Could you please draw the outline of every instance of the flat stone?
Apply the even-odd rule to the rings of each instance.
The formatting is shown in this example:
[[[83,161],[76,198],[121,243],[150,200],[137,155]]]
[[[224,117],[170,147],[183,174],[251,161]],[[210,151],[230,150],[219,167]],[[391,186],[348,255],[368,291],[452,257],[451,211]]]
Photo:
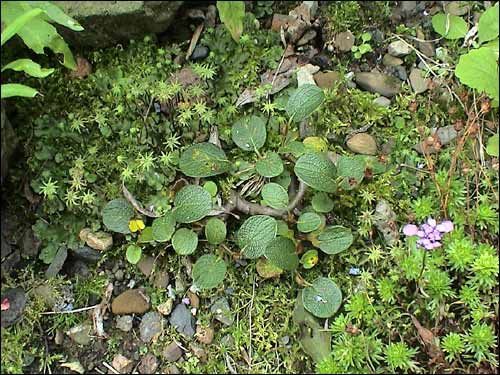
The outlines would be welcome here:
[[[92,328],[89,324],[81,324],[72,328],[68,331],[66,333],[74,342],[80,345],[88,345],[91,341],[92,339],[90,335]]]
[[[302,66],[298,69],[297,70],[297,83],[298,87],[299,87],[305,84],[311,84],[316,85],[316,83],[312,75],[319,71],[319,67],[311,64],[307,64],[303,66]]]
[[[169,321],[171,325],[175,327],[178,332],[183,334],[189,337],[193,337],[195,333],[195,329],[194,326],[195,320],[188,308],[182,303],[176,306],[171,314]]]
[[[89,263],[96,263],[101,259],[102,255],[102,253],[98,251],[87,246],[83,246],[74,250],[71,250],[71,254],[75,257]]]
[[[231,326],[234,322],[234,315],[231,310],[229,304],[228,300],[224,297],[219,297],[213,304],[210,309],[211,313],[214,314],[215,319],[227,326]]]
[[[395,57],[399,57],[408,55],[411,51],[411,48],[404,42],[400,40],[398,40],[389,44],[388,49],[388,53],[393,56]]]
[[[158,359],[151,353],[147,353],[142,359],[138,367],[138,369],[139,373],[144,374],[154,374],[158,368],[159,364],[158,363]]]
[[[383,65],[388,66],[395,66],[402,65],[404,61],[401,59],[397,57],[395,57],[387,53],[388,54],[385,54],[382,61]]]
[[[56,276],[62,268],[67,258],[68,252],[67,253],[67,248],[65,246],[61,246],[56,253],[56,254],[53,260],[48,268],[45,273],[45,277],[47,278],[51,278]]]
[[[171,298],[168,299],[163,303],[157,306],[158,313],[159,312],[165,316],[169,315],[172,311],[173,305],[174,300]]]
[[[214,329],[210,326],[206,327],[200,326],[202,325],[197,325],[196,330],[196,337],[199,342],[207,345],[211,344],[214,338]]]
[[[345,52],[350,51],[354,44],[355,40],[355,38],[353,34],[349,31],[345,31],[340,33],[335,36],[334,45],[335,47],[341,51]]]
[[[432,136],[438,140],[442,147],[446,146],[456,139],[458,133],[455,129],[453,125],[450,125],[436,129],[435,127],[432,131]],[[434,154],[440,151],[431,145],[426,147],[426,154]],[[423,148],[425,140],[415,146],[414,145],[414,149],[421,154],[423,154]]]
[[[361,72],[355,74],[355,82],[362,88],[366,90],[371,92],[380,94],[389,98],[394,96],[398,94],[401,90],[401,82],[397,78],[389,76],[385,74],[373,72]]]
[[[417,47],[421,53],[422,52],[425,56],[431,57],[435,56],[435,47],[433,42],[426,41],[422,42],[423,41],[417,41]],[[417,40],[418,39],[423,40],[427,39],[423,31],[420,27],[418,27],[416,33]]]
[[[116,354],[113,359],[112,364],[113,368],[117,370],[119,373],[124,374],[131,373],[132,370],[134,366],[134,362],[121,354]]]
[[[402,81],[406,81],[408,78],[407,72],[405,67],[401,65],[399,66],[395,66],[387,69],[392,69],[394,73],[394,75]]]
[[[183,352],[183,351],[176,342],[172,342],[164,348],[162,352],[162,356],[164,360],[171,362],[175,362],[182,356]]]
[[[175,18],[177,11],[184,1],[100,1],[96,2],[80,1],[54,1],[55,5],[59,6],[65,13],[74,18],[83,26],[84,30],[77,32],[61,26],[54,24],[67,43],[72,46],[99,47],[105,47],[114,45],[118,43],[125,43],[151,33],[161,33],[167,30]]]
[[[113,300],[111,307],[113,314],[117,315],[138,314],[142,314],[149,310],[150,306],[149,298],[144,291],[137,289],[129,289],[122,293]]]
[[[373,100],[373,103],[379,106],[385,107],[389,107],[391,103],[391,100],[383,96],[380,96]]]
[[[209,48],[206,46],[199,45],[197,46],[196,46],[192,53],[190,57],[190,60],[195,61],[202,60],[206,58],[209,54]]]
[[[92,232],[89,228],[85,228],[80,231],[79,236],[82,241],[85,241],[88,246],[94,249],[101,251],[105,251],[111,248],[113,244],[113,239],[111,234],[101,231],[96,232]]]
[[[312,29],[310,30],[309,30],[298,40],[297,45],[298,46],[306,45],[308,43],[312,40],[317,36],[317,32],[313,29]]]
[[[374,138],[370,134],[366,133],[357,133],[347,140],[347,146],[351,151],[359,154],[370,155],[376,155],[377,151],[377,146]]]
[[[161,333],[163,328],[162,325],[162,317],[159,313],[155,312],[147,312],[143,317],[139,327],[141,340],[146,343],[148,343],[157,339]]]
[[[154,258],[150,256],[146,255],[143,255],[140,260],[137,264],[137,266],[140,270],[146,277],[150,277],[154,264]]]
[[[318,87],[323,88],[330,88],[334,87],[335,83],[339,81],[340,77],[340,73],[333,71],[329,71],[325,72],[317,72],[313,77]]]
[[[90,275],[90,271],[87,265],[83,261],[79,260],[73,260],[75,261],[67,262],[65,268],[66,270],[67,268],[67,273],[72,277],[76,276],[82,278],[86,278]],[[69,266],[67,266],[68,264],[69,262]]]
[[[423,76],[423,72],[419,69],[413,68],[410,73],[409,77],[412,88],[416,94],[422,93],[426,91],[428,88],[429,79],[425,79]]]
[[[133,325],[133,317],[129,315],[125,315],[116,318],[116,327],[121,330],[125,332],[129,332],[132,329]]]
[[[24,311],[26,303],[26,296],[24,290],[20,288],[13,288],[11,289],[7,289],[1,296],[0,301],[2,305],[2,310],[0,316],[0,327],[8,327],[18,322],[22,318]]]

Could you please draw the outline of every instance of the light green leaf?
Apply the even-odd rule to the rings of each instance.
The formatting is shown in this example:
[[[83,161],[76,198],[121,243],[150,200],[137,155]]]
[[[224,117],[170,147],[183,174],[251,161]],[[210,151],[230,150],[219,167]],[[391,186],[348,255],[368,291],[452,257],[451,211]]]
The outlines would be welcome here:
[[[136,264],[140,261],[142,254],[142,250],[139,246],[135,245],[130,245],[127,247],[126,254],[126,258],[128,262],[132,264]]]
[[[341,156],[337,163],[337,172],[338,176],[342,177],[339,184],[342,189],[346,190],[350,190],[358,186],[364,178],[366,163],[363,155],[358,155],[354,156]]]
[[[12,22],[7,25],[1,34],[1,45],[3,46],[5,42],[9,40],[13,36],[20,30],[24,27],[26,23],[27,23],[39,15],[43,12],[41,9],[32,9],[27,12],[18,16],[18,17],[12,20]],[[8,6],[6,2],[2,2],[1,9],[2,7],[2,15],[7,11],[3,8]]]
[[[304,154],[307,150],[306,151],[306,147],[303,142],[301,142],[293,140],[289,142],[280,148],[278,152],[281,153],[288,153],[292,154],[295,158],[297,158]]]
[[[489,138],[488,141],[486,149],[487,154],[491,156],[498,157],[499,157],[499,134],[497,133]]]
[[[320,318],[328,318],[334,315],[340,307],[342,300],[342,295],[341,291],[335,282],[328,278],[320,277],[314,281],[312,286],[304,288],[302,295],[302,301],[305,309],[314,315]]]
[[[258,174],[264,177],[275,177],[279,175],[283,172],[284,168],[283,163],[281,159],[277,153],[273,152],[268,152],[264,158],[257,161],[256,166],[256,170]]]
[[[226,239],[227,231],[225,223],[221,219],[215,218],[210,218],[207,222],[205,229],[205,235],[209,243],[215,245],[222,243]]]
[[[209,254],[200,257],[193,266],[192,272],[193,284],[200,289],[211,289],[217,287],[224,279],[227,268],[224,260],[216,257],[215,255]]]
[[[341,226],[331,226],[326,228],[319,234],[317,238],[319,243],[319,248],[324,252],[330,255],[336,254],[341,252],[345,250],[350,247],[353,242],[353,235],[349,229]]]
[[[138,243],[150,243],[154,241],[153,232],[153,231],[152,227],[145,227],[140,233],[137,240]]]
[[[276,183],[268,183],[263,186],[261,192],[262,197],[265,202],[269,206],[276,209],[283,209],[287,208],[288,204],[288,195],[286,190],[280,185]]]
[[[189,146],[181,155],[179,161],[179,167],[182,173],[191,177],[208,177],[213,176],[227,172],[231,165],[222,149],[211,143],[206,142]]]
[[[203,188],[209,192],[212,197],[215,197],[217,194],[218,189],[216,183],[215,183],[212,181],[208,181],[204,183]]]
[[[290,97],[286,107],[286,112],[295,122],[299,122],[305,119],[319,107],[324,100],[324,94],[322,89],[313,84],[304,84],[295,90]]]
[[[45,11],[46,16],[52,20],[74,31],[81,31],[85,29],[74,19],[66,14],[58,7],[54,4],[50,2],[46,1],[28,1],[26,2],[34,8],[39,8]]]
[[[241,226],[237,233],[237,242],[244,255],[248,258],[254,259],[264,255],[267,245],[276,237],[277,229],[277,223],[275,219],[266,215],[256,215],[248,218]]]
[[[28,86],[21,84],[10,83],[8,84],[2,84],[0,89],[1,91],[1,99],[7,98],[15,96],[28,97],[33,98],[38,92],[38,91]]]
[[[189,223],[197,221],[208,215],[212,208],[212,200],[209,192],[204,189],[200,186],[194,185],[187,185],[177,192],[174,199],[175,210],[174,212],[176,221],[180,223]]]
[[[266,125],[262,118],[254,115],[252,116],[247,116],[239,119],[232,127],[232,139],[234,143],[244,151],[252,151],[260,149],[264,144],[266,140]]]
[[[327,193],[323,192],[317,192],[313,197],[311,202],[313,209],[317,212],[325,213],[329,212],[333,210],[334,204],[333,200],[329,197]]]
[[[169,212],[164,217],[157,218],[153,221],[152,228],[152,236],[155,241],[160,242],[165,242],[170,240],[175,230],[176,221],[174,214]]]
[[[492,48],[482,47],[482,48],[470,50],[467,54],[461,55],[455,70],[456,75],[462,83],[481,92],[485,92],[487,94],[493,99],[497,101],[499,100],[499,76],[497,59],[497,55]]]
[[[187,255],[192,254],[196,250],[198,243],[198,237],[196,233],[190,229],[184,228],[179,228],[174,234],[172,238],[172,245],[177,254],[182,255]]]
[[[102,212],[103,222],[106,227],[110,230],[119,233],[126,234],[130,233],[129,224],[130,219],[133,217],[134,213],[133,209],[126,200],[120,198],[111,201],[107,203]]]
[[[313,231],[319,228],[322,222],[321,217],[317,213],[311,212],[308,212],[301,214],[299,218],[298,217],[297,226],[298,230],[303,233],[308,233]]]
[[[319,191],[330,192],[335,192],[337,188],[335,180],[336,178],[336,169],[332,162],[327,158],[325,154],[309,152],[301,156],[297,161],[294,168],[295,173],[299,180],[305,184]]]
[[[312,249],[310,250],[309,250],[303,254],[300,260],[300,262],[303,266],[304,269],[310,269],[314,267],[318,262],[319,258],[317,250],[313,249]]]
[[[219,14],[221,20],[229,31],[232,37],[236,41],[238,41],[242,33],[243,29],[243,21],[245,14],[245,5],[243,1],[217,1],[216,4]]]
[[[23,71],[29,75],[35,77],[42,78],[46,77],[54,72],[54,69],[50,68],[50,69],[41,68],[39,64],[35,62],[30,59],[18,59],[8,64],[2,68],[2,72],[7,69],[11,69],[17,71]]]
[[[482,43],[495,39],[499,36],[499,6],[497,1],[495,6],[488,8],[481,16],[479,20],[478,27],[478,32],[479,42]]]
[[[281,269],[291,271],[297,268],[299,263],[299,259],[295,251],[295,245],[293,241],[287,238],[281,237],[275,237],[267,246],[264,254],[271,264]]]
[[[447,39],[456,39],[463,38],[467,33],[468,29],[468,25],[461,17],[449,14],[439,13],[432,17],[432,25],[435,31],[439,34]]]

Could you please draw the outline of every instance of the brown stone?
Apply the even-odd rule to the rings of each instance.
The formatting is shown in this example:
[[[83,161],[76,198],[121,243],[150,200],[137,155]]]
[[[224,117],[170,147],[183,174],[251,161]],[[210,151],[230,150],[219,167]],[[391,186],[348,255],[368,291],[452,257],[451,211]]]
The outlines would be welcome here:
[[[137,314],[142,314],[148,311],[150,307],[150,303],[149,298],[142,290],[138,289],[130,289],[117,296],[113,301],[111,307],[113,314],[120,315],[125,315],[134,313]]]
[[[313,76],[316,83],[318,87],[323,88],[332,88],[339,79],[340,77],[339,73],[334,71],[328,71],[326,72],[318,72]]]

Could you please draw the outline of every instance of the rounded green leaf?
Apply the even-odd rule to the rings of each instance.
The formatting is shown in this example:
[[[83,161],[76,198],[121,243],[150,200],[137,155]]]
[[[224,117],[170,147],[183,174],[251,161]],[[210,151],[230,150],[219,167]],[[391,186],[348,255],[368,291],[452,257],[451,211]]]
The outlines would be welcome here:
[[[275,266],[285,270],[291,271],[297,268],[299,263],[299,259],[295,251],[295,245],[293,241],[287,238],[283,237],[276,237],[268,244],[265,251],[265,255],[269,262]]]
[[[333,200],[329,197],[327,193],[323,192],[317,192],[313,197],[311,203],[314,210],[318,212],[325,213],[329,212],[333,210],[334,204]]]
[[[135,245],[130,245],[127,247],[126,254],[126,258],[128,262],[132,264],[136,264],[140,261],[142,254],[142,250],[139,246]]]
[[[342,300],[342,295],[341,291],[335,282],[328,278],[320,277],[314,281],[312,286],[304,288],[302,295],[302,301],[305,309],[317,317],[322,318],[328,318],[334,315],[340,307]]]
[[[483,13],[479,19],[478,28],[478,34],[480,43],[486,42],[494,39],[499,36],[499,7],[498,2],[494,6],[489,8]]]
[[[164,216],[154,220],[152,226],[152,235],[154,240],[158,242],[164,242],[170,240],[175,230],[176,221],[173,213],[169,213]]]
[[[287,114],[296,122],[300,122],[306,118],[319,107],[324,100],[324,94],[322,89],[313,84],[304,84],[295,90],[290,97],[287,104],[286,109]]]
[[[177,254],[182,255],[187,255],[192,254],[196,250],[198,243],[198,238],[197,234],[193,231],[189,229],[185,228],[179,228],[174,234],[172,238],[172,245]]]
[[[296,162],[294,169],[296,176],[305,184],[319,191],[330,192],[336,192],[336,169],[332,162],[322,153],[317,153],[309,152],[302,155]]]
[[[225,222],[220,219],[216,218],[210,218],[207,222],[205,229],[205,235],[209,243],[216,245],[221,243],[225,240],[227,233]]]
[[[496,157],[499,157],[499,134],[497,133],[489,138],[487,144],[486,151],[488,155]]]
[[[313,231],[319,228],[322,222],[321,217],[321,216],[316,213],[312,212],[308,212],[301,215],[300,216],[297,223],[297,227],[300,232],[304,233],[308,233]]]
[[[119,233],[126,234],[130,233],[129,224],[129,220],[133,217],[134,213],[133,209],[126,200],[120,198],[111,201],[107,203],[102,212],[103,222],[107,229]]]
[[[193,284],[200,289],[210,289],[218,286],[224,279],[226,272],[227,268],[225,262],[221,259],[211,254],[207,254],[209,255],[204,255],[199,258],[194,265],[192,271]]]
[[[182,173],[191,177],[208,177],[213,176],[227,172],[230,168],[230,164],[223,150],[211,143],[206,142],[189,146],[181,155],[179,161],[179,167]]]
[[[263,186],[261,192],[262,197],[267,205],[273,208],[278,209],[285,209],[288,205],[288,195],[286,190],[280,185],[276,183],[268,183]]]
[[[277,153],[273,152],[268,152],[265,158],[258,160],[256,164],[256,170],[258,174],[264,177],[275,177],[279,175],[283,172],[284,168],[283,163],[281,159]]]
[[[232,127],[232,139],[236,145],[245,151],[253,151],[261,148],[264,144],[266,140],[266,125],[262,118],[255,116],[247,116],[239,119]]]
[[[212,181],[207,181],[203,186],[203,188],[209,192],[212,197],[215,197],[217,194],[218,189],[216,183],[215,183]]]
[[[342,177],[339,184],[342,189],[346,190],[350,190],[354,188],[360,184],[364,177],[366,166],[365,158],[361,155],[357,155],[355,156],[341,156],[337,163],[337,174]]]
[[[149,243],[154,241],[155,240],[153,237],[153,231],[152,227],[145,227],[139,234],[137,242],[140,243]]]
[[[277,223],[275,219],[266,215],[256,215],[248,218],[241,226],[237,234],[237,242],[244,255],[248,258],[254,259],[264,255],[267,245],[276,237],[277,229]]]
[[[458,39],[464,37],[467,33],[468,29],[468,25],[461,17],[449,14],[442,13],[438,13],[432,17],[432,25],[435,31],[439,34],[447,39]]]
[[[212,200],[209,192],[197,185],[187,185],[178,191],[174,199],[175,211],[175,220],[180,223],[189,223],[197,221],[208,215],[208,214],[212,209]]]
[[[350,247],[353,242],[353,236],[350,230],[342,226],[331,226],[326,228],[318,235],[317,239],[319,243],[319,248],[324,252],[331,255],[339,253],[345,250]]]
[[[314,267],[318,262],[319,258],[317,250],[313,249],[309,250],[303,254],[299,262],[303,265],[304,269],[310,269]]]

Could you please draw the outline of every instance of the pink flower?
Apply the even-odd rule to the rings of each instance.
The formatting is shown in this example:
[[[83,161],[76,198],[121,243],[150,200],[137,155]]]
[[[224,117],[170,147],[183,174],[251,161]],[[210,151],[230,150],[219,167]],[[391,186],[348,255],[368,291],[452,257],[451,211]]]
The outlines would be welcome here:
[[[453,223],[451,221],[447,220],[448,221],[444,221],[438,225],[437,226],[436,228],[439,232],[446,233],[453,231],[454,227]]]
[[[0,307],[1,305],[1,311],[4,311],[9,309],[10,307],[10,303],[8,299],[9,298],[4,298],[3,301],[2,300]]]
[[[186,305],[189,305],[190,303],[190,299],[188,297],[184,297],[186,298],[183,298],[181,302]]]
[[[403,233],[407,236],[412,236],[417,235],[418,231],[418,227],[416,225],[410,224],[408,224],[403,227]]]
[[[427,223],[427,224],[433,228],[435,228],[437,224],[436,220],[432,218],[428,218]]]

